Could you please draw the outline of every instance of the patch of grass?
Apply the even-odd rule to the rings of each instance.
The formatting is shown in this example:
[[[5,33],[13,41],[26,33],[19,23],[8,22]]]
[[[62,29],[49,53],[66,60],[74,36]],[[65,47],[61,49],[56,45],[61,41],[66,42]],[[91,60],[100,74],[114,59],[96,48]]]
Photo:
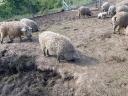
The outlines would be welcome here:
[[[88,4],[92,2],[92,0],[71,0],[73,1],[73,5],[84,5]]]
[[[0,18],[0,22],[4,21],[8,21],[15,20],[15,19],[20,20],[22,18],[29,18],[33,16],[30,14],[25,14],[23,15],[16,15],[12,17],[8,18]]]
[[[71,2],[71,4],[67,2],[69,6],[71,6],[73,8],[77,8],[78,6],[85,5],[92,3],[92,0],[67,0]],[[15,20],[16,18],[18,20],[22,18],[32,18],[32,14],[28,13],[27,14],[19,15],[15,15],[11,17],[3,18],[0,17],[0,22],[3,21]],[[46,15],[50,13],[55,13],[60,11],[61,9],[62,11],[62,7],[58,7],[58,8],[47,9],[47,8],[44,10],[40,9],[40,11],[39,12],[35,14],[35,16]],[[43,7],[43,6],[42,5],[42,7]]]

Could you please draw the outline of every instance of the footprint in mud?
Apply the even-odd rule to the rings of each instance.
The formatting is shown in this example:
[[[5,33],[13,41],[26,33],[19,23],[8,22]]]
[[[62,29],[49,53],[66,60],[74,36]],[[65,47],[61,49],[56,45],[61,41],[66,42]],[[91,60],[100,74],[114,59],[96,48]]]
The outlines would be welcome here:
[[[84,44],[80,44],[75,47],[79,48],[82,47],[86,48],[88,46]]]
[[[79,29],[75,28],[72,30],[76,31]]]
[[[116,61],[118,63],[125,62],[126,60],[126,58],[124,57],[112,56],[111,59],[111,61]]]
[[[70,27],[63,27],[63,29],[70,29]]]
[[[101,40],[105,40],[107,38],[111,38],[111,35],[113,34],[108,33],[106,34],[104,34],[100,35]]]

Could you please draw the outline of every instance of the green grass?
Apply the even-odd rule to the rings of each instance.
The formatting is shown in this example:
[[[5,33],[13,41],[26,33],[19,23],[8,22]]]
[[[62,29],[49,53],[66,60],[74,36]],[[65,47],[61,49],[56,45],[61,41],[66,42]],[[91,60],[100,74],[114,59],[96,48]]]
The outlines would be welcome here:
[[[82,5],[86,5],[92,2],[92,0],[71,0],[73,4],[70,6],[73,8],[78,7]],[[2,21],[6,21],[11,20],[18,19],[18,20],[22,18],[30,18],[33,16],[30,14],[25,14],[23,15],[16,15],[12,17],[8,18],[0,18],[0,23]],[[34,15],[36,16],[45,15],[49,13],[54,13],[59,11],[63,8],[54,8],[54,9],[42,11],[40,10],[41,11]],[[2,0],[0,0],[0,1],[1,1]]]
[[[73,6],[73,8],[78,7],[82,5],[87,5],[91,3],[93,1],[91,0],[72,0],[73,2],[72,8]]]
[[[30,14],[25,14],[23,15],[16,15],[12,17],[8,18],[0,18],[0,22],[4,21],[8,21],[18,19],[18,20],[22,18],[29,18],[33,16]]]
[[[73,5],[85,5],[90,3],[91,2],[93,1],[91,0],[73,0]]]

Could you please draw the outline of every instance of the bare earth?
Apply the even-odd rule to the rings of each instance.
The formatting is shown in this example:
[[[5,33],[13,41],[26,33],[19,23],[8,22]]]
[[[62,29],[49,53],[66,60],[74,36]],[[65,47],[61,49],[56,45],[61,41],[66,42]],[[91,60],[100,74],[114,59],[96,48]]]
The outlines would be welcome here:
[[[54,14],[46,16],[33,18],[39,25],[41,31],[37,33],[33,33],[33,42],[26,41],[19,43],[19,41],[15,39],[14,43],[5,43],[0,45],[0,74],[0,96],[128,96],[128,54],[128,36],[124,35],[113,34],[112,24],[111,23],[111,19],[109,18],[102,20],[97,19],[95,16],[98,12],[94,12],[94,16],[90,18],[80,19],[76,16],[76,11],[69,11],[71,12],[66,12]],[[50,57],[44,57],[39,45],[38,40],[38,34],[43,30],[48,30],[62,34],[70,38],[76,47],[80,54],[81,58],[78,62],[65,62],[57,63],[56,58]],[[36,68],[37,65],[37,70]]]

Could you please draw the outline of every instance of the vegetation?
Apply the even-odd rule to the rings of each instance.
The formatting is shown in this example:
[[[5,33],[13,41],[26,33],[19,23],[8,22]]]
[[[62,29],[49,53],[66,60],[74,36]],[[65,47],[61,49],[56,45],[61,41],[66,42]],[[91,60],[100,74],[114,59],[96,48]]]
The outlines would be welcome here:
[[[63,6],[62,2],[63,0],[0,0],[0,20],[5,19],[12,17],[14,17],[20,15],[33,14],[33,15],[38,13],[41,12],[39,13],[44,13],[45,11],[52,10],[59,8],[61,8]],[[92,1],[93,0],[65,0],[69,5],[79,5],[88,3]]]

